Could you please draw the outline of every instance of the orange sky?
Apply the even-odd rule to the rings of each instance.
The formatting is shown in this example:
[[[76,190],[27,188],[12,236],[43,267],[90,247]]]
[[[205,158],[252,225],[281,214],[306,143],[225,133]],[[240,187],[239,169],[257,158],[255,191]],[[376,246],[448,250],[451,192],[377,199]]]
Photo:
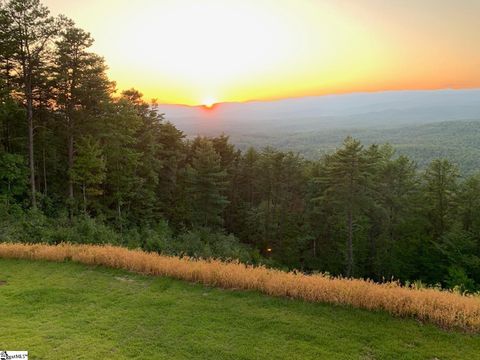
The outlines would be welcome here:
[[[91,32],[96,41],[93,50],[106,58],[110,77],[117,82],[119,89],[134,87],[143,92],[147,99],[156,98],[162,103],[202,104],[225,101],[242,101],[362,91],[480,87],[480,0],[464,0],[252,0],[43,0],[54,14],[62,13],[76,21],[79,26]]]

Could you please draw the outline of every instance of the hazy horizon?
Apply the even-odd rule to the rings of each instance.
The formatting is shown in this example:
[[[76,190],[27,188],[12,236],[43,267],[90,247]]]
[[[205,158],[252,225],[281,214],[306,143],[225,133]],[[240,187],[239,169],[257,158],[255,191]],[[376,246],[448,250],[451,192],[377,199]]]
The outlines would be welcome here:
[[[389,93],[414,93],[412,92],[420,93],[424,92],[465,91],[476,91],[480,90],[480,86],[476,86],[472,87],[459,88],[445,87],[440,88],[402,89],[392,89],[382,90],[362,91],[340,92],[336,93],[320,94],[304,95],[283,97],[263,99],[255,99],[232,101],[221,101],[215,102],[210,106],[200,103],[194,104],[159,102],[157,99],[145,100],[153,105],[163,105],[184,107],[193,108],[209,108],[214,107],[213,105],[230,104],[245,104],[256,103],[279,102],[287,100],[296,100],[318,98],[339,97],[353,95],[371,95]]]

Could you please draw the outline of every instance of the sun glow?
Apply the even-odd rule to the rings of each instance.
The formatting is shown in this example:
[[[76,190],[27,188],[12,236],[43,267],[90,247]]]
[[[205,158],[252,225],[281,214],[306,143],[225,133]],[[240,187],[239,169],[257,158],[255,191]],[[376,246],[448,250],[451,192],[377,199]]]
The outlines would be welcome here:
[[[129,0],[42,0],[55,13],[64,13],[96,38],[93,50],[105,58],[110,69],[109,76],[116,81],[119,89],[137,88],[148,98],[156,98],[159,103],[177,103],[207,106],[214,102],[255,100],[348,92],[405,89],[473,87],[480,86],[480,59],[478,22],[477,15],[480,11],[480,1],[461,5],[457,2],[436,2],[434,11],[429,1],[411,3],[371,0],[345,1],[305,0],[140,0],[133,2]],[[215,93],[216,100],[204,100]]]

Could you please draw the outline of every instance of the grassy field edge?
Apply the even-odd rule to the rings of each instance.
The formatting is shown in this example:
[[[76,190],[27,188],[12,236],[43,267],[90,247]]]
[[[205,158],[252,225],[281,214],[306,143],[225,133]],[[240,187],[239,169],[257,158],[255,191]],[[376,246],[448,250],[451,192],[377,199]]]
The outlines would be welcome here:
[[[238,262],[224,262],[216,260],[204,260],[174,257],[111,246],[62,244],[56,245],[34,244],[0,243],[0,257],[5,258],[58,261],[70,260],[89,265],[101,265],[119,269],[123,269],[143,274],[166,276],[217,287],[250,290],[256,290],[269,295],[302,299],[308,301],[351,306],[357,308],[371,310],[383,310],[394,316],[409,317],[434,323],[444,328],[457,329],[473,332],[480,332],[480,298],[434,289],[416,289],[402,286],[394,282],[379,284],[370,281],[355,279],[335,278],[322,275],[306,275],[294,272],[287,272],[242,264]]]

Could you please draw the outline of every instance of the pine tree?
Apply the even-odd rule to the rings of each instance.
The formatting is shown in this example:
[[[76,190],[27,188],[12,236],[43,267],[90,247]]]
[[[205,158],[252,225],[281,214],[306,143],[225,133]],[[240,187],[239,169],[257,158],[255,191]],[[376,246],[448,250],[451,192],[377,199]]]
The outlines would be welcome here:
[[[48,9],[37,0],[9,0],[0,10],[0,33],[8,39],[8,45],[10,50],[3,53],[3,62],[8,62],[8,66],[1,66],[8,71],[7,77],[12,79],[17,85],[24,98],[28,128],[28,153],[30,176],[31,202],[32,207],[36,208],[36,190],[34,156],[34,101],[42,73],[47,61],[47,55],[54,39],[58,32],[59,20],[51,16]]]
[[[459,175],[457,167],[446,159],[439,159],[431,162],[425,171],[424,177],[425,183],[425,202],[427,217],[430,223],[434,240],[437,240],[448,231],[453,222],[453,215],[457,205],[456,201],[458,186],[458,181]]]
[[[407,236],[406,231],[415,223],[414,219],[420,218],[418,208],[420,207],[418,199],[419,191],[419,178],[416,172],[416,164],[404,156],[399,156],[398,158],[390,159],[384,163],[376,179],[378,192],[377,201],[382,210],[382,217],[376,221],[381,222],[382,231],[378,236],[383,238],[382,244],[383,248],[379,250],[378,261],[381,263],[382,273],[377,276],[390,277],[398,273],[396,270],[401,265],[399,259],[402,253],[406,253],[405,248],[408,242],[402,241]]]
[[[106,210],[109,218],[115,219],[117,226],[122,230],[129,218],[129,209],[137,197],[139,190],[143,184],[143,180],[139,171],[141,163],[142,153],[138,146],[138,142],[137,135],[142,126],[142,120],[135,108],[128,99],[120,98],[118,101],[111,103],[104,117],[95,125],[99,126],[100,136],[106,161],[107,175],[105,182],[105,200]]]
[[[93,40],[90,35],[81,29],[75,27],[73,23],[69,21],[61,32],[60,38],[56,43],[54,62],[52,71],[54,75],[52,81],[54,86],[56,105],[58,109],[63,115],[65,119],[65,127],[67,135],[68,172],[70,173],[74,165],[74,151],[75,133],[78,132],[75,119],[77,116],[82,103],[81,94],[87,90],[81,88],[86,86],[85,82],[85,78],[92,55],[86,50],[93,44]],[[74,192],[73,179],[68,176],[68,192],[70,200],[73,200]],[[87,89],[90,91],[94,91],[94,89]]]
[[[106,178],[106,165],[99,142],[95,140],[90,136],[80,138],[77,144],[77,158],[70,175],[74,183],[80,186],[82,193],[83,212],[87,214],[87,196],[96,196],[101,195],[103,191],[101,186]]]
[[[143,99],[143,95],[138,91],[134,89],[130,89],[122,92],[122,99],[126,100],[136,112],[136,116],[140,119],[137,132],[134,136],[136,140],[134,147],[139,157],[135,173],[138,179],[139,183],[135,190],[130,198],[129,211],[129,216],[132,223],[145,225],[154,223],[159,220],[161,213],[161,204],[159,204],[157,195],[160,177],[163,164],[161,153],[163,146],[160,140],[161,136],[163,121],[163,114],[158,113],[155,103],[151,104],[147,104]]]
[[[185,134],[179,130],[170,122],[165,122],[161,124],[159,137],[158,141],[161,146],[159,150],[159,157],[161,161],[161,168],[159,174],[157,193],[157,197],[162,215],[172,222],[174,227],[179,227],[184,221],[184,217],[186,206],[184,190],[184,184],[186,161],[186,146],[184,142]]]
[[[462,224],[464,230],[471,233],[477,240],[479,245],[478,249],[480,250],[480,174],[478,173],[467,178],[460,186],[458,198],[459,212]]]
[[[226,178],[227,175],[225,170],[221,168],[221,161],[220,157],[215,151],[212,142],[202,138],[198,143],[194,152],[192,161],[187,171],[187,180],[188,192],[192,210],[191,220],[193,224],[200,226],[211,227],[218,227],[223,224],[222,213],[228,202],[227,198],[223,193],[227,185]]]
[[[370,199],[368,195],[371,187],[371,176],[372,166],[369,160],[365,155],[365,151],[359,141],[349,137],[343,142],[343,147],[339,149],[333,154],[329,158],[324,169],[325,173],[321,175],[319,181],[325,186],[325,190],[322,196],[324,200],[333,204],[338,214],[344,217],[344,221],[347,232],[346,241],[346,263],[345,272],[346,276],[353,276],[355,267],[354,254],[354,230],[356,221],[367,205]]]

